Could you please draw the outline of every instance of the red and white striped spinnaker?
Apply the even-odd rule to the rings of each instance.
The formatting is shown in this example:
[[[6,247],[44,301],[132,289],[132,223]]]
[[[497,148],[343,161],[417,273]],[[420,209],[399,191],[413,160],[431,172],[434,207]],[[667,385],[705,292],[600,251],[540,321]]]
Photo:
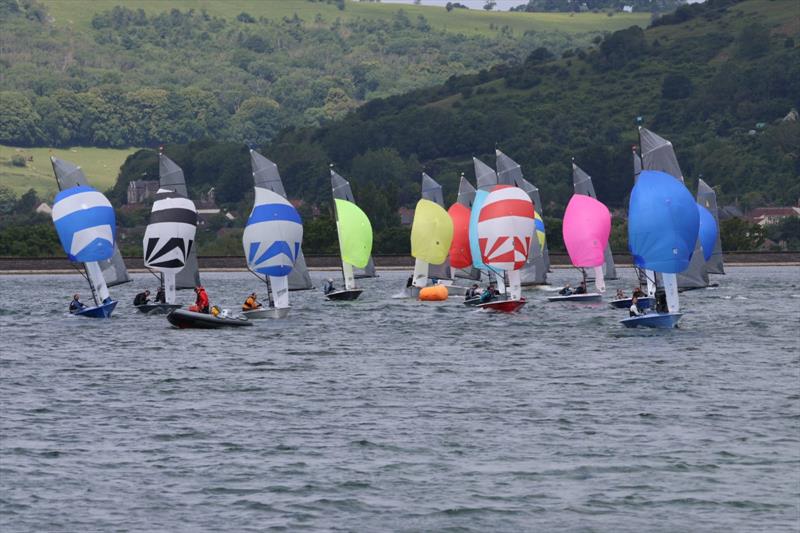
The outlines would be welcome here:
[[[521,287],[519,271],[526,263],[535,234],[535,218],[534,207],[528,195],[520,188],[508,185],[499,185],[492,188],[481,209],[478,222],[478,241],[483,263],[495,270],[508,272],[510,296],[513,300],[521,298]]]

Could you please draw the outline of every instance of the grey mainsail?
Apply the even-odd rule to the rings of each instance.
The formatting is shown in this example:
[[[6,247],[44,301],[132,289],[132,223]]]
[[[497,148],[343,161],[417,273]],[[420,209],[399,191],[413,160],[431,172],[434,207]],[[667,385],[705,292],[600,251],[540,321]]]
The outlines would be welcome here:
[[[250,151],[252,172],[255,186],[270,190],[288,199],[276,164],[259,153],[251,149]],[[303,252],[301,247],[293,268],[288,277],[288,286],[290,291],[314,289],[314,287],[304,257]]]
[[[592,179],[587,173],[573,162],[572,166],[573,172],[573,182],[575,194],[579,194],[588,196],[592,198],[597,199],[595,191],[593,186]],[[604,275],[605,279],[618,279],[616,272],[615,265],[610,244],[609,242],[604,251],[604,257],[605,261],[603,267]]]
[[[493,169],[478,159],[473,157],[474,172],[475,172],[477,187],[479,189],[486,190],[498,184],[498,176],[494,169]]]
[[[535,211],[541,216],[541,202],[538,189],[531,183],[524,179],[520,165],[499,150],[496,150],[496,163],[498,180],[502,183],[516,186],[523,190],[531,199],[534,204]],[[547,284],[547,273],[549,269],[546,241],[543,249],[536,245],[532,246],[526,265],[520,271],[521,282],[523,286]]]
[[[189,198],[188,192],[183,171],[177,164],[162,153],[159,153],[159,181],[160,188],[165,189],[172,190],[186,198]],[[184,268],[177,273],[175,279],[175,289],[189,289],[201,285],[197,255],[195,243],[186,258],[186,262]]]
[[[684,178],[671,142],[643,127],[639,127],[641,154],[642,152],[642,169],[666,172],[684,183]],[[699,239],[697,239],[694,252],[688,267],[684,272],[677,274],[678,289],[693,289],[707,287],[710,283]]]
[[[718,209],[715,191],[700,178],[698,182],[697,202],[711,212],[717,224],[718,231],[712,254],[706,264],[707,271],[711,274],[725,274],[719,227]]]
[[[643,127],[639,127],[640,143],[640,147],[642,162],[642,168],[646,170],[656,170],[668,173],[683,182],[684,178],[683,174],[681,170],[671,142]]]
[[[331,169],[331,179],[333,191],[333,197],[355,203],[350,183],[337,173]],[[366,267],[363,269],[354,268],[354,278],[361,278],[377,277],[372,255],[370,255],[369,261]]]
[[[51,157],[51,161],[55,176],[60,190],[66,189],[77,186],[89,186],[88,180],[80,167],[68,161]],[[107,286],[110,287],[131,281],[117,244],[115,243],[113,256],[109,259],[98,262]]]
[[[457,203],[471,209],[476,194],[476,190],[466,178],[461,174],[457,198]],[[473,267],[455,270],[452,277],[473,280],[479,281],[481,277],[481,271]]]
[[[436,203],[444,208],[444,200],[441,186],[432,178],[424,172],[422,173],[421,196],[422,198]],[[428,264],[428,278],[451,279],[451,271],[448,258],[444,263],[436,265]]]

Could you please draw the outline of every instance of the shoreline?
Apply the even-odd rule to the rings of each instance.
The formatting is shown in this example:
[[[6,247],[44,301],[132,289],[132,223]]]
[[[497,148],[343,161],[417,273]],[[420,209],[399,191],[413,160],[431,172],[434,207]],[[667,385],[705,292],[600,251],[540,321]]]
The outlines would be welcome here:
[[[64,257],[0,257],[0,275],[23,275],[66,274],[77,273],[71,263]],[[725,266],[733,267],[748,266],[773,267],[800,267],[800,252],[728,252],[724,254]],[[243,256],[199,256],[198,261],[201,272],[246,272],[246,266]],[[413,270],[414,260],[411,256],[401,255],[375,255],[374,260],[377,270]],[[323,271],[338,270],[341,266],[339,255],[314,255],[305,257],[309,271]],[[573,268],[566,253],[555,252],[550,254],[551,269]],[[136,274],[150,272],[144,267],[142,257],[124,257],[129,272]],[[629,257],[626,253],[623,261],[617,262],[616,266],[623,268],[633,268]]]

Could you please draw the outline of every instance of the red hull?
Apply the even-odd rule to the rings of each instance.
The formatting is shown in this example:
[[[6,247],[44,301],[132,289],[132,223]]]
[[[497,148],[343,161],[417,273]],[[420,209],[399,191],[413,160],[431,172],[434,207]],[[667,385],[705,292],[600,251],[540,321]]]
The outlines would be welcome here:
[[[477,304],[479,308],[496,312],[513,313],[519,310],[526,304],[526,300],[524,298],[519,300],[505,300],[493,301],[481,304]]]

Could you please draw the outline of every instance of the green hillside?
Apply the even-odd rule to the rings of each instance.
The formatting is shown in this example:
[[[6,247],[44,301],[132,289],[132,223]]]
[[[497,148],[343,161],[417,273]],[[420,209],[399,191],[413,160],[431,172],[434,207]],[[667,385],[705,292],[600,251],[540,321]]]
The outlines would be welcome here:
[[[615,13],[610,17],[605,13],[512,13],[508,12],[458,9],[448,12],[443,7],[389,4],[346,1],[344,11],[329,3],[300,0],[168,0],[125,0],[42,0],[56,25],[90,30],[92,18],[96,13],[110,10],[119,4],[131,9],[141,9],[152,15],[169,9],[205,11],[212,16],[231,19],[244,12],[253,16],[276,20],[296,15],[305,20],[314,20],[317,15],[329,20],[339,19],[343,22],[359,19],[376,20],[391,20],[398,11],[402,10],[412,19],[424,15],[433,29],[469,35],[495,36],[499,28],[508,27],[514,35],[521,36],[526,32],[549,32],[556,31],[574,34],[603,31],[614,31],[632,25],[647,25],[651,16],[647,13]]]
[[[285,127],[318,126],[342,117],[366,101],[438,84],[449,78],[500,63],[519,63],[536,48],[545,47],[555,52],[586,45],[606,31],[646,22],[648,15],[494,13],[413,6],[348,3],[343,11],[330,4],[304,0],[258,1],[53,0],[38,4],[35,0],[0,0],[0,69],[0,143],[18,146],[149,146],[209,138],[264,143]]]
[[[571,193],[570,160],[573,156],[594,178],[599,197],[613,207],[624,206],[631,181],[631,145],[637,142],[635,119],[642,116],[644,125],[672,141],[691,187],[699,175],[718,189],[722,203],[738,202],[745,207],[766,204],[794,204],[800,195],[800,122],[780,120],[800,105],[800,34],[796,3],[788,0],[750,0],[739,3],[715,0],[683,8],[646,31],[634,27],[612,34],[591,50],[569,52],[555,59],[543,51],[533,52],[524,65],[494,68],[479,74],[450,79],[442,86],[368,103],[344,119],[317,129],[287,131],[265,149],[285,173],[304,184],[302,191],[317,190],[317,201],[326,201],[325,164],[332,160],[361,181],[371,179],[360,170],[361,162],[387,153],[405,165],[423,166],[444,185],[452,200],[460,172],[472,177],[471,157],[475,155],[493,163],[495,145],[519,162],[554,210],[559,211]],[[379,178],[399,188],[411,178],[398,172]],[[389,194],[390,200],[407,202],[411,196]]]
[[[71,161],[80,166],[93,186],[100,190],[106,190],[114,185],[120,167],[128,156],[135,152],[135,149],[117,149],[87,148],[83,147],[60,149],[36,148],[18,148],[0,145],[0,184],[20,196],[33,187],[42,199],[50,199],[58,191],[49,157],[53,156]],[[22,157],[25,162],[24,167],[12,165],[12,156]]]

